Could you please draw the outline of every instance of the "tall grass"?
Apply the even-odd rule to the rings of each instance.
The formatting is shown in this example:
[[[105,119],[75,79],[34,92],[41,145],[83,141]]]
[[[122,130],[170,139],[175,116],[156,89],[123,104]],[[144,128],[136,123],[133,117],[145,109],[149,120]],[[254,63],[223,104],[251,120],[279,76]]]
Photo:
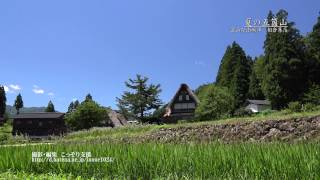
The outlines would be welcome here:
[[[54,174],[70,174],[87,178],[93,177],[100,178],[150,179],[157,178],[164,178],[175,179],[179,178],[192,179],[196,178],[207,179],[217,178],[236,179],[320,179],[320,143],[294,144],[273,143],[265,144],[255,144],[251,143],[231,144],[226,144],[212,143],[210,144],[100,144],[96,145],[92,144],[67,146],[61,144],[18,147],[0,147],[0,171],[5,174],[9,169],[11,173],[16,173],[23,172],[33,174],[53,173]],[[35,163],[31,162],[31,155],[32,151],[37,151],[48,152],[52,151],[59,152],[85,152],[90,151],[95,157],[106,156],[113,157],[115,162],[97,163],[52,163],[48,162],[40,163]]]

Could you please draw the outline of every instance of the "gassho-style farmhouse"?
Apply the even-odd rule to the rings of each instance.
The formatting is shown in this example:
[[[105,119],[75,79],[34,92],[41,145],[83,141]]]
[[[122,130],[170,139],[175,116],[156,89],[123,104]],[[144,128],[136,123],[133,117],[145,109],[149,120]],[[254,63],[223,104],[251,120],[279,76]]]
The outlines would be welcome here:
[[[37,137],[55,135],[59,135],[64,134],[67,130],[64,120],[64,113],[56,112],[43,112],[39,113],[23,113],[13,116],[13,126],[12,135],[27,135],[31,137]],[[178,120],[189,120],[194,118],[196,108],[200,102],[200,101],[192,89],[190,89],[188,85],[183,83],[180,86],[169,103],[168,104],[165,109],[165,114],[160,121],[164,123],[177,123]],[[248,104],[245,109],[250,111],[254,113],[262,111],[270,108],[270,102],[266,100],[248,100],[247,103]],[[127,125],[130,120],[125,119],[119,112],[112,110],[109,114],[110,119],[113,127],[115,127]]]

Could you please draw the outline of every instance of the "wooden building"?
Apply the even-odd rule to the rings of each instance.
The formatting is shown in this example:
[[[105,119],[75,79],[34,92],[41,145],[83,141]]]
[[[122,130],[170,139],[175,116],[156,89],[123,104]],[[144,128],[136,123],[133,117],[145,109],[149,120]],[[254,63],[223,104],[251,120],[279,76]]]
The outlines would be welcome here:
[[[175,123],[179,120],[186,120],[194,118],[195,109],[199,103],[199,100],[192,90],[189,88],[187,84],[181,84],[180,88],[178,90],[172,99],[169,103],[166,108],[166,112],[164,116],[163,121],[166,123]]]
[[[66,133],[66,127],[64,121],[64,113],[50,112],[45,112],[41,113],[22,113],[14,116],[13,119],[13,127],[12,134],[15,135],[27,135],[31,137],[36,136],[62,135],[65,131]]]

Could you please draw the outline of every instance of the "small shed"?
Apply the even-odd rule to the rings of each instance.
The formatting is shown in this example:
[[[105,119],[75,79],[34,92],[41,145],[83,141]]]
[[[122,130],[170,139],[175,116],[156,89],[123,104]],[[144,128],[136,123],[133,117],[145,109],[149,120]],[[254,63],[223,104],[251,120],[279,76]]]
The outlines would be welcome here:
[[[195,110],[200,101],[199,100],[192,90],[191,90],[187,84],[181,84],[179,88],[172,99],[168,105],[167,105],[165,114],[162,120],[166,123],[176,123],[178,119],[179,120],[185,120],[192,119],[194,116]]]
[[[249,110],[254,113],[260,112],[268,109],[271,109],[271,105],[270,101],[266,100],[247,100],[248,105],[247,105],[245,109],[248,110]]]
[[[40,113],[22,113],[14,116],[13,119],[13,127],[12,134],[15,135],[19,135],[38,136],[60,135],[66,132],[66,128],[64,120],[64,113],[52,112],[44,112]]]

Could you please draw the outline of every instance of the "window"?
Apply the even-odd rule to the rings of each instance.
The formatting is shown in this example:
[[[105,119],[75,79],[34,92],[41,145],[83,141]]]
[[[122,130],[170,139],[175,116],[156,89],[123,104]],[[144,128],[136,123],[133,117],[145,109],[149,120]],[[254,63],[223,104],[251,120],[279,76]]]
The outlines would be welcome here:
[[[186,95],[186,100],[189,101],[190,99],[189,95]]]
[[[195,109],[195,103],[178,103],[174,105],[174,109],[178,109],[176,110],[183,109]]]
[[[21,124],[21,121],[17,120],[16,123],[17,124]]]
[[[195,109],[195,103],[188,103],[188,109]]]
[[[182,101],[182,95],[179,95],[179,101]]]
[[[27,121],[28,124],[32,124],[32,121],[30,120]]]
[[[43,124],[44,123],[40,122],[37,124],[41,127]]]

